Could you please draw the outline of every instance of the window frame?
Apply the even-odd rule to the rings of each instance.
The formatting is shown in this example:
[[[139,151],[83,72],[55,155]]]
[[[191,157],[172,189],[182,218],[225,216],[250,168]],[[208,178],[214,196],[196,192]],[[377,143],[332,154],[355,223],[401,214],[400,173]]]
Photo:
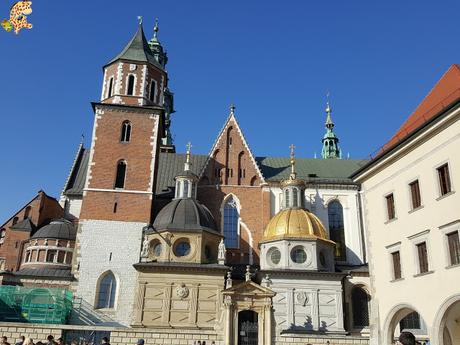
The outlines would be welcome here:
[[[409,194],[410,210],[409,212],[417,210],[423,207],[421,192],[420,185],[420,180],[421,179],[417,178],[411,181],[407,184],[409,188],[408,193]],[[415,207],[414,202],[412,187],[416,184],[417,185],[418,195],[418,200],[419,204]]]
[[[136,88],[137,81],[137,77],[135,74],[131,73],[129,73],[126,78],[126,82],[125,95],[128,96],[136,96],[135,88]],[[130,95],[129,90],[129,83],[131,75],[133,78],[133,83],[132,92]]]
[[[449,160],[444,160],[436,165],[434,168],[434,173],[436,181],[438,196],[435,200],[440,200],[454,193],[455,193],[452,174],[451,165]],[[443,194],[439,171],[443,166],[447,166],[448,170],[449,182],[450,190],[446,193]]]
[[[386,247],[388,254],[389,269],[390,275],[390,282],[394,282],[402,280],[404,280],[405,277],[403,267],[402,259],[401,242],[397,242],[387,246]],[[397,252],[399,252],[399,266],[401,278],[396,278],[395,272],[394,269],[393,254]]]
[[[224,243],[225,241],[225,206],[231,198],[232,199],[233,199],[237,213],[238,217],[237,216],[236,231],[236,247],[231,246],[226,243],[225,244],[227,249],[240,249],[240,239],[241,223],[240,225],[241,219],[241,205],[238,198],[233,193],[229,193],[224,199],[221,206],[221,232],[223,236],[224,234]]]
[[[128,120],[123,120],[121,128],[120,143],[124,143],[122,144],[128,143],[131,141],[132,133],[132,122]],[[125,130],[126,127],[126,132]]]
[[[149,101],[153,103],[156,103],[157,93],[157,83],[155,79],[152,79],[150,83],[149,92]],[[153,98],[152,95],[152,85],[154,85],[153,92]]]
[[[384,201],[386,213],[386,223],[393,221],[397,219],[396,213],[395,196],[394,192],[393,191],[384,195]],[[391,196],[392,200],[392,208],[393,214],[391,218],[390,216],[390,212],[389,205],[388,201]]]
[[[122,159],[117,162],[115,171],[114,188],[116,190],[122,190],[126,189],[126,184],[127,168],[127,164],[126,160]],[[121,163],[124,163],[125,167],[125,169],[123,179],[123,186],[121,187],[117,186],[118,174],[118,168]]]
[[[459,233],[459,239],[460,237],[460,219],[458,219],[454,221],[446,224],[439,227],[439,229],[443,237],[443,243],[445,255],[445,268],[447,269],[456,267],[460,267],[460,263],[458,264],[452,264],[451,259],[450,250],[447,236],[455,232]]]
[[[430,241],[429,239],[430,229],[428,229],[415,234],[408,237],[407,238],[411,241],[412,245],[413,256],[415,272],[414,277],[425,275],[434,272],[433,269],[434,265],[433,264],[431,253]],[[419,253],[419,249],[418,245],[422,244],[424,241],[426,245],[426,250],[427,272],[421,272]]]
[[[328,233],[330,239],[337,243],[338,242],[332,239],[332,231],[341,231],[343,236],[343,247],[341,257],[336,255],[337,248],[334,252],[334,261],[345,262],[347,261],[347,251],[346,230],[346,226],[344,208],[344,204],[339,198],[335,197],[328,201],[327,205],[327,209]],[[332,228],[331,232],[331,218],[330,209],[331,205],[336,203],[341,207],[341,215],[342,229],[338,228]],[[342,242],[342,239],[339,240]]]
[[[106,97],[107,99],[112,97],[113,95],[114,78],[113,74],[112,76],[109,77],[108,81],[107,92]]]
[[[117,307],[117,302],[119,286],[119,282],[117,278],[113,272],[109,270],[100,275],[97,284],[97,288],[95,298],[95,304],[94,302],[95,309],[104,310],[115,310]],[[113,278],[111,286],[110,284],[111,289],[109,290],[109,294],[108,307],[106,306],[100,306],[100,301],[101,287],[102,283],[106,277],[111,276],[112,276]],[[113,293],[113,299],[111,299],[113,286],[113,281],[115,284],[115,290]],[[113,302],[113,305],[111,306],[110,302]]]

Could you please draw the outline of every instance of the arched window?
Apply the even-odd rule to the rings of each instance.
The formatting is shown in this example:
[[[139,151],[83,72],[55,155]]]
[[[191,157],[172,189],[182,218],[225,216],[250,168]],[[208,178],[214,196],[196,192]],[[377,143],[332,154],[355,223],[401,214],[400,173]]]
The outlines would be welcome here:
[[[238,248],[239,246],[238,230],[239,226],[239,213],[238,209],[237,204],[233,197],[229,197],[225,202],[223,209],[223,234],[225,238],[224,241],[227,248]]]
[[[335,200],[330,202],[328,206],[328,213],[329,227],[330,239],[336,243],[336,251],[335,255],[338,260],[342,261],[346,261],[346,255],[345,238],[344,229],[343,208],[339,201]]]
[[[24,219],[28,218],[30,217],[31,207],[32,206],[27,206],[24,213]]]
[[[290,193],[289,189],[286,189],[284,194],[286,195],[284,195],[285,199],[285,206],[286,208],[289,207],[290,203]]]
[[[117,286],[115,277],[114,277],[113,273],[109,272],[108,271],[102,279],[99,284],[99,289],[97,299],[97,308],[114,308],[114,306],[116,291]]]
[[[18,224],[17,223],[19,219],[18,217],[14,217],[12,221],[12,225]]]
[[[131,131],[131,124],[129,121],[125,121],[122,123],[121,136],[120,141],[123,142],[128,142],[130,141]]]
[[[418,313],[414,311],[402,319],[399,324],[401,332],[405,330],[410,330],[421,329],[421,326],[420,317]]]
[[[299,206],[298,203],[298,190],[297,188],[293,188],[293,207],[297,207]]]
[[[112,96],[113,84],[113,77],[111,77],[109,81],[108,91],[107,96],[107,98],[110,98]]]
[[[251,187],[252,186],[256,186],[257,184],[257,176],[253,176],[250,182]]]
[[[153,102],[155,101],[156,85],[156,84],[155,80],[152,80],[150,86],[149,95],[149,99],[152,103]]]
[[[365,327],[369,327],[369,296],[365,290],[359,287],[355,287],[352,291],[352,304],[353,324],[355,328]]]
[[[114,188],[120,188],[120,189],[124,188],[125,184],[126,170],[126,162],[124,161],[119,161],[117,168],[115,184]]]
[[[128,76],[127,91],[126,95],[133,95],[134,93],[134,89],[135,79],[134,75],[130,75]]]

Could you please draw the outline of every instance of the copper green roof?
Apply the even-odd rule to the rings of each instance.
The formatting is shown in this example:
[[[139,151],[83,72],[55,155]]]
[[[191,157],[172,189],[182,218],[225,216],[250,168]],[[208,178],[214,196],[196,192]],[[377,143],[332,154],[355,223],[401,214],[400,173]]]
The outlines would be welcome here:
[[[145,62],[150,63],[162,69],[162,67],[155,58],[150,48],[146,38],[143,30],[142,25],[139,25],[138,30],[130,41],[125,47],[120,54],[119,54],[113,59],[108,63],[110,64],[120,59],[133,61],[138,62]]]

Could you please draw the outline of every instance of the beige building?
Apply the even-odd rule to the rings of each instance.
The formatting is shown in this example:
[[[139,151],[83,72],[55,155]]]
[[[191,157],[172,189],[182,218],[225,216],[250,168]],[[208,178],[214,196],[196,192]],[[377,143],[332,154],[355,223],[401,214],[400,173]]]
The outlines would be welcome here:
[[[440,80],[396,134],[371,162],[354,174],[354,180],[362,185],[361,191],[367,238],[371,279],[371,344],[390,345],[403,329],[408,329],[416,333],[419,340],[430,340],[431,345],[460,345],[460,249],[459,240],[460,218],[460,194],[456,191],[460,184],[460,67],[454,64]]]

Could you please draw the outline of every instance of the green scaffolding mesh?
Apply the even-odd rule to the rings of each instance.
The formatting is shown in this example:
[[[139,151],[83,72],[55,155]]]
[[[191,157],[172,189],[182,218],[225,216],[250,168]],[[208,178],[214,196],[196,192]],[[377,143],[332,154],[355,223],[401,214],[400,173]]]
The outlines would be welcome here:
[[[69,290],[54,288],[28,288],[17,286],[0,286],[0,321],[21,322],[56,324],[66,324],[69,318],[72,308],[73,295]]]

